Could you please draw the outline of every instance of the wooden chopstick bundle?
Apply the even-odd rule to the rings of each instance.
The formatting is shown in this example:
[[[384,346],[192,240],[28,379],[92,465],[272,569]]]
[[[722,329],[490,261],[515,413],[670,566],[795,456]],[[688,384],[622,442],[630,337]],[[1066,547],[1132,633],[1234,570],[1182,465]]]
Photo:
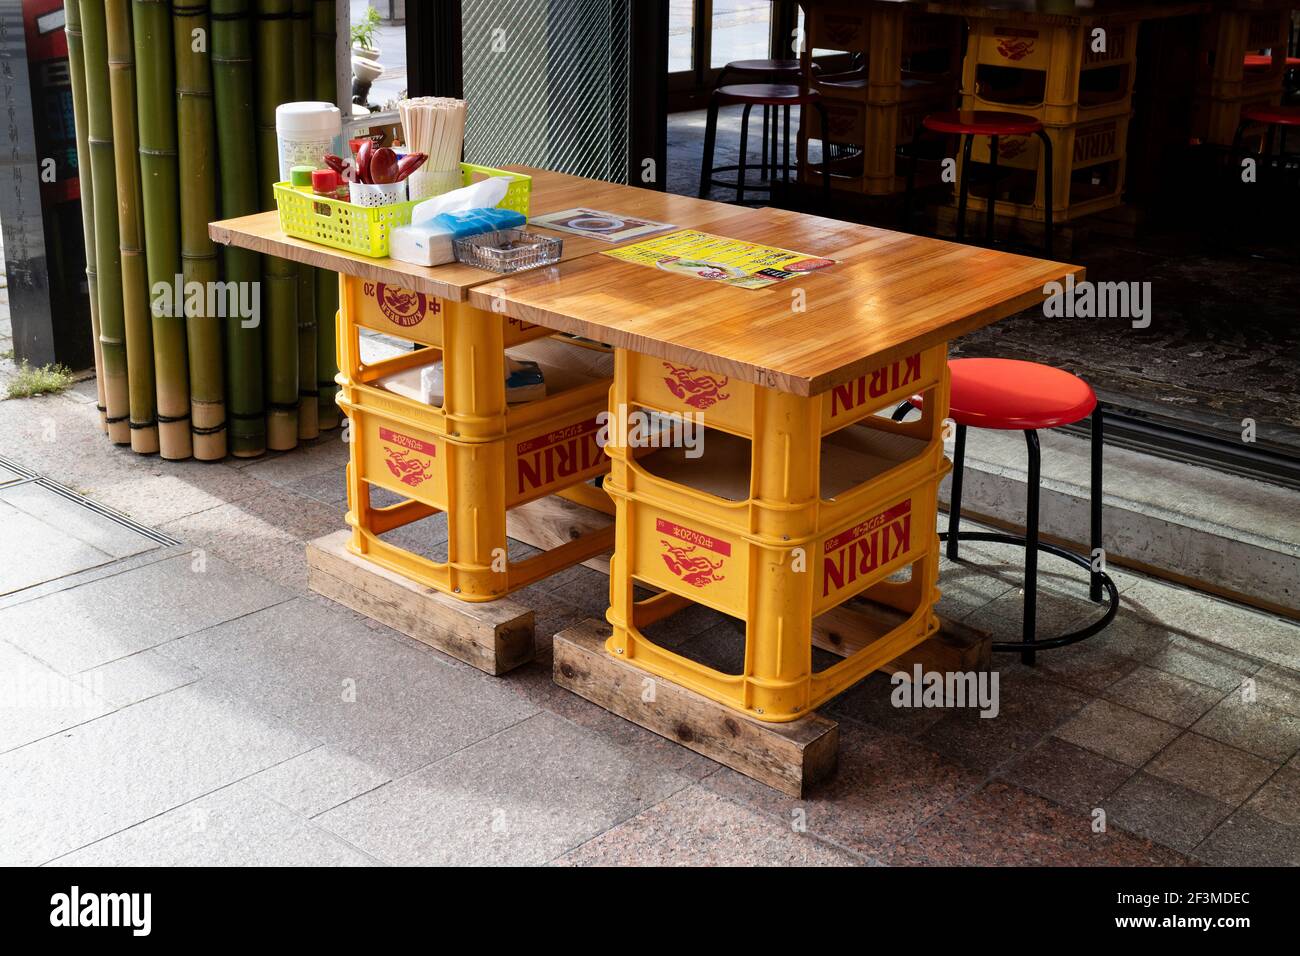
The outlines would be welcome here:
[[[447,184],[458,185],[458,179],[453,179],[452,173],[459,177],[459,165],[463,149],[466,108],[465,100],[443,97],[416,97],[400,101],[398,106],[408,150],[426,153],[429,158],[423,167],[412,175],[409,187],[412,198],[421,198],[441,192]]]

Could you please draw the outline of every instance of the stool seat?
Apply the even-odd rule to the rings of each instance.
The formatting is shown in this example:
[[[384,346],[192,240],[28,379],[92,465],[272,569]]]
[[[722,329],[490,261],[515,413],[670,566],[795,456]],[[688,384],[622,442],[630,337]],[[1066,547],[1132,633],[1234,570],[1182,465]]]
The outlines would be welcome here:
[[[1267,70],[1273,66],[1273,56],[1266,54],[1245,54],[1243,65],[1246,70]],[[1285,60],[1285,70],[1300,68],[1300,57],[1287,56]]]
[[[1097,406],[1096,395],[1087,383],[1067,371],[1032,362],[992,358],[950,359],[951,381],[950,416],[957,424],[990,429],[1015,430],[1047,429],[1080,421],[1090,415]]]
[[[1244,121],[1283,126],[1300,126],[1300,106],[1278,106],[1262,104],[1255,104],[1243,108],[1241,115]]]
[[[767,83],[730,84],[717,88],[712,95],[724,105],[739,103],[746,103],[754,105],[772,105],[777,106],[802,105],[820,97],[816,91],[803,92],[798,85]]]
[[[727,72],[778,74],[787,74],[797,77],[800,72],[800,62],[796,59],[749,59],[728,62],[722,71]]]
[[[1042,129],[1042,123],[1034,117],[1017,113],[982,110],[954,110],[927,114],[922,121],[925,128],[938,133],[992,136],[1011,135],[1031,135]]]

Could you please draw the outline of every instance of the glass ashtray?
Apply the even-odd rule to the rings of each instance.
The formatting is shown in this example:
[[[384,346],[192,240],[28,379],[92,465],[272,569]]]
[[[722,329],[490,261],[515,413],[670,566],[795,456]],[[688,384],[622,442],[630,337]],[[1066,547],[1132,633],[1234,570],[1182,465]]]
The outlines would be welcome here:
[[[498,273],[511,273],[559,262],[564,240],[516,229],[504,229],[454,240],[454,256],[458,262]]]

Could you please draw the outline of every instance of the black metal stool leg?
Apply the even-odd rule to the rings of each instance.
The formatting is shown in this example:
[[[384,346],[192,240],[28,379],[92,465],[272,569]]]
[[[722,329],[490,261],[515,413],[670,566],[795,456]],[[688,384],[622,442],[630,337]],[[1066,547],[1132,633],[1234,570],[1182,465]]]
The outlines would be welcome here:
[[[1104,570],[1096,567],[1099,549],[1103,549],[1102,534],[1103,488],[1103,422],[1102,409],[1099,403],[1092,416],[1091,453],[1091,475],[1090,506],[1091,514],[1090,557],[1092,561],[1092,569],[1090,575],[1090,600],[1098,603],[1102,601],[1102,585]]]
[[[821,124],[822,136],[821,142],[822,148],[821,160],[823,176],[823,199],[826,205],[826,211],[830,210],[831,189],[829,129],[828,114],[823,104],[819,101],[815,101],[814,106],[818,111]]]
[[[959,528],[964,469],[964,455],[966,436],[966,425],[957,424],[956,429],[954,451],[946,554],[950,560],[957,561],[959,556]]]
[[[791,125],[790,116],[790,108],[788,105],[784,107],[784,121],[783,134],[784,138],[783,149],[783,182],[788,185],[790,181],[790,129]]]
[[[702,199],[708,198],[711,184],[719,104],[717,97],[712,96],[709,103],[704,144],[698,197]]]
[[[1040,444],[1037,432],[1028,429],[1025,433],[1028,451],[1027,499],[1026,516],[1024,594],[1024,609],[1022,641],[1031,647],[1022,650],[1022,663],[1029,664],[1035,663],[1035,651],[1031,648],[1036,639],[1036,594],[1037,582],[1040,464]]]
[[[914,132],[910,149],[910,160],[906,182],[903,209],[903,220],[900,227],[905,231],[910,231],[911,224],[915,189],[915,184],[919,163],[919,147],[924,129],[923,125],[918,119]]]
[[[999,138],[996,134],[990,137],[989,181],[986,204],[986,244],[993,245],[995,238],[995,198],[997,186],[997,178],[999,154]]]
[[[740,137],[739,167],[738,171],[736,200],[738,204],[743,203],[746,177],[746,163],[748,123],[752,104],[747,102],[743,108]]]
[[[971,135],[963,135],[963,163],[960,177],[959,190],[958,216],[956,230],[956,240],[963,241],[965,234],[965,227],[968,199],[972,145],[973,139]]]
[[[763,105],[762,128],[761,171],[760,179],[767,180],[769,171],[769,144],[768,140],[769,132],[769,120],[771,107],[766,104]]]
[[[1045,129],[1039,129],[1038,134],[1043,144],[1044,168],[1043,178],[1044,184],[1045,219],[1044,223],[1045,235],[1045,251],[1048,258],[1052,257],[1053,238],[1053,146],[1050,137]]]

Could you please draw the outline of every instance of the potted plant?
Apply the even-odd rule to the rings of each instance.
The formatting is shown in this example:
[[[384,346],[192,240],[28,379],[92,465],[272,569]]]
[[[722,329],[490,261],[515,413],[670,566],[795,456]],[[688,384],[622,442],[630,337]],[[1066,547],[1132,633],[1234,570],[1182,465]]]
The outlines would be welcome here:
[[[381,21],[379,12],[373,6],[367,6],[365,15],[362,21],[353,25],[350,32],[354,55],[370,60],[378,60],[380,53],[375,41],[375,31]]]

